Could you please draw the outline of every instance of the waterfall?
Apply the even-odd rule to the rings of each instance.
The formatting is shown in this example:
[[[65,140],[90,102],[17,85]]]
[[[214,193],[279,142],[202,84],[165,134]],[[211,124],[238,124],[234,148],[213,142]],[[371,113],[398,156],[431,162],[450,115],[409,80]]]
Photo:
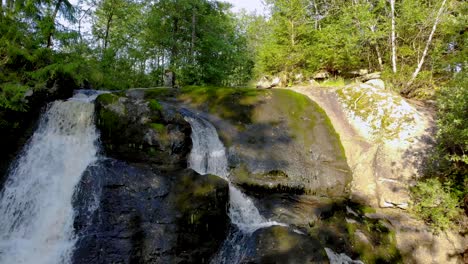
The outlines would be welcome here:
[[[266,220],[259,212],[252,201],[243,193],[231,183],[229,179],[228,166],[225,147],[219,139],[216,129],[210,122],[193,114],[188,111],[184,110],[185,120],[189,122],[192,128],[192,134],[191,134],[193,146],[189,158],[189,167],[201,174],[212,174],[222,177],[229,182],[230,200],[229,217],[236,228],[232,229],[221,250],[212,262],[215,263],[240,263],[243,257],[243,245],[245,241],[252,233],[260,228],[275,225],[284,225],[273,221]]]
[[[56,101],[50,104],[46,112],[42,115],[37,129],[10,170],[6,183],[0,194],[0,264],[65,264],[70,262],[70,257],[75,241],[73,226],[74,215],[72,200],[75,188],[87,166],[96,160],[97,149],[95,142],[98,137],[94,124],[94,106],[91,102],[97,97],[96,93],[87,91],[78,93],[68,101]]]

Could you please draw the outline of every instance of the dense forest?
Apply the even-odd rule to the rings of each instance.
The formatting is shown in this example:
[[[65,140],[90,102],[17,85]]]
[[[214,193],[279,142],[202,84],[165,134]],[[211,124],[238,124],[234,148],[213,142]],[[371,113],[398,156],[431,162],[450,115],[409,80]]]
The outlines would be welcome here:
[[[332,80],[346,82],[360,70],[382,72],[382,77],[395,92],[409,98],[437,101],[439,117],[438,149],[431,175],[443,181],[429,181],[417,191],[422,195],[431,188],[443,193],[450,200],[453,196],[459,205],[466,193],[468,165],[468,84],[467,78],[468,52],[468,2],[461,0],[266,0],[266,14],[232,13],[230,4],[218,1],[204,0],[80,0],[77,4],[66,0],[1,0],[0,5],[0,105],[1,109],[0,124],[2,129],[18,126],[5,118],[3,112],[28,112],[28,101],[24,98],[33,91],[49,88],[64,80],[72,87],[116,90],[140,87],[156,87],[164,85],[164,73],[171,70],[177,77],[177,85],[249,86],[263,76],[280,76],[292,85],[294,77],[299,74],[307,81],[318,72],[327,72]]]

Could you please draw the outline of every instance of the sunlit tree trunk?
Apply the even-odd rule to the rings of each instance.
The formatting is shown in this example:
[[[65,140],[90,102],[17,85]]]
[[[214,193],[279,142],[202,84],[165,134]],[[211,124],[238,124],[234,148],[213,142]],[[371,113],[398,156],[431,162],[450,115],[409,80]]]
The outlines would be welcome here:
[[[404,91],[403,89],[402,94],[407,95],[412,91],[412,90],[411,86],[418,75],[423,65],[431,44],[433,36],[441,19],[442,14],[444,10],[446,2],[446,0],[443,0],[443,1],[439,9],[435,20],[431,31],[427,41],[421,58],[410,80],[406,85]]]
[[[390,0],[391,10],[391,36],[392,56],[392,69],[395,74],[397,72],[397,68],[396,49],[396,42],[395,15],[395,0]]]

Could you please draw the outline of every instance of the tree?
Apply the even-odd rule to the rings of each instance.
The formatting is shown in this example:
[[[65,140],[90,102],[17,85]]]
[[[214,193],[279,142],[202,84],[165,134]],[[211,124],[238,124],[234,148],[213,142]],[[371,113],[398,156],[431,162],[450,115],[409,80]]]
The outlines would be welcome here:
[[[396,34],[395,29],[396,31],[395,24],[395,0],[390,0],[391,10],[391,22],[392,26],[391,35],[392,57],[392,67],[393,73],[397,73],[397,68],[396,49]]]
[[[70,22],[74,22],[75,21],[75,17],[74,16],[75,10],[72,4],[67,0],[55,0],[55,3],[51,3],[55,6],[53,12],[50,18],[52,25],[52,26],[48,33],[47,38],[47,46],[49,49],[52,45],[52,38],[55,31],[55,25],[57,16],[59,12],[61,13],[64,18]]]
[[[435,19],[432,29],[428,38],[421,58],[414,72],[411,77],[411,78],[402,92],[403,95],[407,95],[412,91],[411,86],[415,80],[421,70],[422,67],[424,63],[425,57],[426,57],[433,38],[435,32],[440,21],[442,13],[443,13],[445,6],[447,0],[443,0]]]

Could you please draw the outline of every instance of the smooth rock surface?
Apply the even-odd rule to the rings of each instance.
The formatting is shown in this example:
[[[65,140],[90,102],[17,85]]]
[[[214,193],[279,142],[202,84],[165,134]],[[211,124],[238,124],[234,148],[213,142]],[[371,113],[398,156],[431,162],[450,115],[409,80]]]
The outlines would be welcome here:
[[[98,162],[89,168],[84,174],[74,200],[74,206],[77,213],[74,225],[78,238],[72,263],[207,263],[223,241],[230,222],[226,213],[228,206],[228,183],[217,176],[199,175],[190,169],[166,175],[157,174],[147,165],[132,165],[112,159],[106,159]]]

